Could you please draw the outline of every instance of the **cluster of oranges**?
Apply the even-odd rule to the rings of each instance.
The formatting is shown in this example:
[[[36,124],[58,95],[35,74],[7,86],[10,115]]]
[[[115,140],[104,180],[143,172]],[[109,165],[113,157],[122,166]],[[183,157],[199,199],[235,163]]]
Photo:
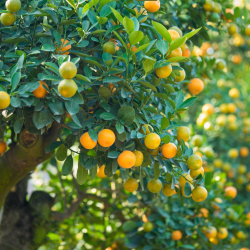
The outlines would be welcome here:
[[[0,17],[0,20],[2,24],[6,26],[10,26],[15,23],[16,19],[16,15],[15,13],[19,11],[21,7],[21,1],[19,0],[7,0],[5,4],[6,8],[9,12],[7,13],[2,13]]]

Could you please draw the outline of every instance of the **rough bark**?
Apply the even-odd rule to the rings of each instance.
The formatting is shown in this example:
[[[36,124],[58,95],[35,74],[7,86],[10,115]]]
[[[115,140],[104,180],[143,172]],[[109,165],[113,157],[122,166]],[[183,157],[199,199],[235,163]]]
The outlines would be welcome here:
[[[39,191],[33,193],[29,201],[26,200],[27,181],[29,173],[35,169],[37,165],[49,159],[54,154],[45,154],[45,149],[48,144],[55,140],[58,132],[59,124],[54,122],[49,130],[43,135],[33,135],[25,129],[19,134],[18,142],[9,149],[0,159],[0,209],[3,205],[3,212],[2,221],[0,227],[0,250],[36,250],[45,237],[49,228],[51,208],[53,204],[53,200],[47,193]]]
[[[53,123],[52,127],[48,131],[45,135],[34,135],[30,133],[25,129],[20,133],[19,138],[17,143],[0,158],[0,208],[1,208],[7,195],[13,186],[14,186],[22,179],[31,171],[35,169],[37,165],[43,162],[51,157],[51,154],[45,154],[45,149],[47,145],[55,139],[58,130],[59,124]]]

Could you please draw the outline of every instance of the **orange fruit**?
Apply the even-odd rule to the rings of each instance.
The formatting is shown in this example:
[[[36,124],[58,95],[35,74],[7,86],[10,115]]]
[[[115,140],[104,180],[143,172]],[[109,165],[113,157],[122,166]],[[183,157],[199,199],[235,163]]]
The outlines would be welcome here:
[[[199,211],[201,212],[201,216],[205,218],[208,218],[209,214],[209,211],[205,208],[201,208]]]
[[[238,167],[238,173],[241,174],[245,174],[247,172],[247,168],[246,165],[240,164]]]
[[[112,56],[116,51],[116,45],[112,42],[107,42],[103,45],[103,49],[104,53],[110,53]]]
[[[93,149],[97,144],[97,142],[93,141],[89,135],[88,131],[87,133],[86,131],[80,138],[80,142],[82,146],[86,149]]]
[[[204,201],[207,197],[208,193],[206,189],[202,186],[197,186],[197,187],[193,189],[192,194],[192,199],[196,202],[200,202]]]
[[[180,141],[181,141],[181,139],[185,142],[187,142],[190,138],[190,129],[188,127],[182,126],[183,127],[179,127],[177,130],[177,140]]]
[[[191,56],[191,52],[189,48],[187,48],[183,51],[182,56],[189,58]]]
[[[189,84],[188,85],[189,92],[194,95],[198,95],[204,88],[204,84],[202,80],[198,78],[194,78],[192,79],[191,79]]]
[[[169,159],[175,157],[175,156],[177,153],[177,149],[176,145],[170,142],[171,143],[165,144],[167,143],[163,144],[163,146],[161,148],[161,152],[164,157]]]
[[[103,165],[99,168],[98,168],[97,172],[97,176],[100,178],[104,178],[107,177],[104,172],[105,170],[105,165]]]
[[[171,188],[171,184],[166,183],[163,185],[162,192],[165,196],[169,197],[175,194],[176,193],[175,189],[173,189]]]
[[[69,55],[68,49],[69,50],[71,49],[71,45],[69,44],[70,45],[65,45],[70,42],[69,41],[65,39],[61,39],[61,41],[62,45],[57,49],[56,48],[56,52],[55,50],[56,54],[67,55]]]
[[[179,70],[180,76],[175,75],[174,81],[176,82],[180,82],[184,80],[186,76],[185,70],[184,69],[180,69],[182,70]]]
[[[113,145],[114,143],[116,138],[114,132],[112,130],[108,129],[105,129],[101,130],[98,134],[98,143],[103,147],[109,147]]]
[[[182,234],[181,231],[177,230],[176,230],[172,232],[172,239],[175,241],[177,241],[181,239],[182,238]]]
[[[203,143],[203,137],[200,135],[195,135],[194,137],[193,135],[192,141],[194,146],[200,147]]]
[[[181,48],[178,48],[174,50],[170,52],[171,53],[167,56],[167,60],[168,59],[176,57],[181,57],[182,56],[182,52]]]
[[[187,173],[183,173],[179,178],[179,182],[180,186],[184,187],[187,181],[191,184],[193,182],[193,178],[188,174]]]
[[[1,140],[0,143],[0,154],[4,153],[6,151],[7,147],[7,143],[5,141]]]
[[[9,26],[15,23],[16,19],[16,14],[12,13],[2,13],[0,17],[0,19],[1,23],[5,26]]]
[[[172,26],[169,30],[173,30],[177,31],[180,37],[181,37],[183,33],[182,34],[182,30],[178,27],[176,26]]]
[[[246,239],[247,235],[248,234],[246,234],[242,231],[238,231],[236,234],[236,236],[237,238],[242,240]]]
[[[203,232],[206,237],[206,238],[210,239],[212,238],[216,238],[217,234],[217,229],[215,227],[211,226],[209,227],[204,229]]]
[[[245,34],[246,36],[250,36],[250,25],[248,24],[245,29]]]
[[[223,161],[220,159],[215,159],[213,162],[214,166],[218,168],[221,168],[223,164]]]
[[[21,7],[21,3],[20,0],[7,0],[5,4],[6,8],[8,11],[13,13],[19,11]]]
[[[72,62],[67,62],[69,61],[62,63],[59,69],[59,72],[62,77],[62,78],[67,79],[72,79],[77,73],[77,69],[76,65]]]
[[[237,25],[235,24],[230,24],[228,27],[228,31],[229,35],[234,35],[237,31]]]
[[[168,30],[169,33],[171,37],[172,42],[174,39],[175,41],[175,39],[180,37],[179,33],[175,30],[170,30],[172,29]]]
[[[136,157],[134,153],[130,151],[126,150],[127,151],[124,151],[118,156],[117,161],[118,163],[121,167],[126,169],[131,168],[135,165],[136,161]]]
[[[203,177],[204,173],[204,169],[202,166],[200,169],[196,170],[191,170],[190,172],[190,176],[193,178],[197,177],[200,173]]]
[[[225,196],[230,197],[233,199],[236,197],[237,193],[237,189],[235,187],[229,186],[230,187],[226,187],[225,190]]]
[[[214,6],[213,7],[212,12],[218,13],[218,14],[222,11],[222,7],[221,4],[217,3],[219,2],[214,2]]]
[[[134,151],[133,152],[136,158],[136,162],[135,162],[134,166],[137,167],[141,166],[143,162],[143,156],[142,152],[136,150]]]
[[[140,129],[139,132],[146,135],[150,133],[152,132],[150,131],[154,132],[154,130],[152,126],[148,124],[144,124]],[[143,127],[145,128],[146,132],[147,133],[144,132]]]
[[[149,181],[147,185],[148,190],[152,193],[156,193],[160,192],[162,188],[162,184],[160,180],[158,178],[157,180],[153,179]]]
[[[242,62],[242,58],[241,55],[233,55],[231,61],[232,59],[232,62],[236,64],[240,64]]]
[[[133,178],[129,177],[124,183],[124,189],[129,192],[133,192],[137,190],[139,185],[138,184],[137,180]]]
[[[170,63],[169,65],[165,66],[155,69],[155,73],[157,77],[161,78],[165,78],[169,76],[170,75],[172,71],[172,67]]]
[[[246,147],[241,147],[240,150],[240,156],[243,157],[247,157],[249,154],[249,149]]]
[[[190,156],[187,161],[187,165],[190,170],[197,170],[201,168],[202,166],[202,158],[199,156],[195,154],[194,154]]]
[[[157,149],[150,150],[152,149],[147,149],[148,153],[149,153],[153,156],[157,156],[159,154],[160,148],[160,147],[155,148]]]
[[[48,85],[43,81],[39,81],[39,85],[40,84],[38,88],[37,89],[33,91],[34,96],[37,98],[44,98],[48,93],[48,92],[44,87],[43,85],[45,85],[48,89]]]
[[[212,104],[208,103],[204,105],[203,105],[202,109],[202,113],[204,113],[208,115],[212,115],[214,112],[214,106]]]
[[[239,154],[237,149],[233,148],[228,151],[228,155],[229,157],[235,159],[233,158],[237,158]]]
[[[237,109],[237,106],[233,103],[229,103],[227,106],[228,112],[231,113],[235,113]]]
[[[238,98],[239,98],[240,94],[239,90],[236,88],[232,88],[231,90],[230,88],[229,95],[230,97],[235,99]]]
[[[70,79],[65,79],[61,81],[58,86],[58,90],[59,94],[66,98],[69,98],[74,96],[77,91],[78,88],[74,80]]]
[[[145,146],[149,149],[154,149],[158,148],[161,142],[161,139],[159,135],[155,133],[149,133],[149,135],[148,133],[144,139]]]
[[[221,198],[217,197],[214,199],[214,202],[212,202],[212,207],[216,210],[220,210],[220,206],[219,206],[215,203],[221,204],[223,202]]]
[[[220,107],[220,111],[223,113],[228,113],[228,108],[227,104],[221,104]]]
[[[158,0],[156,1],[145,1],[144,4],[145,9],[149,12],[155,12],[159,10],[160,8],[160,1]]]
[[[137,49],[137,48],[134,44],[131,49],[132,50],[131,51],[135,52]],[[128,47],[130,50],[130,43],[128,43],[127,45],[127,49]]]
[[[144,231],[147,232],[151,232],[152,231],[154,226],[152,222],[145,222],[143,226]]]
[[[10,104],[10,98],[9,94],[3,91],[0,91],[0,109],[4,109],[8,107]]]
[[[222,70],[226,68],[226,63],[224,59],[217,59],[216,62],[216,68]]]
[[[214,7],[214,2],[211,0],[206,0],[204,4],[203,5],[204,10],[207,11],[212,11]]]

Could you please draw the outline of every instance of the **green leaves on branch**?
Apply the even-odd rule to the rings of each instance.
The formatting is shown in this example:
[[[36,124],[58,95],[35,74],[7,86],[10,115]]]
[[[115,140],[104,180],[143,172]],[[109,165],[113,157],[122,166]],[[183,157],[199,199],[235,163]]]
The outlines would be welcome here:
[[[129,36],[130,46],[134,45],[138,43],[143,39],[144,35],[142,31],[133,31]]]
[[[167,41],[170,43],[171,43],[172,39],[171,41],[171,37],[168,31],[164,26],[164,25],[161,24],[157,22],[153,21],[152,22],[152,23],[157,32]]]
[[[123,20],[123,25],[127,33],[130,34],[134,31],[135,26],[133,21],[127,17],[124,17]]]

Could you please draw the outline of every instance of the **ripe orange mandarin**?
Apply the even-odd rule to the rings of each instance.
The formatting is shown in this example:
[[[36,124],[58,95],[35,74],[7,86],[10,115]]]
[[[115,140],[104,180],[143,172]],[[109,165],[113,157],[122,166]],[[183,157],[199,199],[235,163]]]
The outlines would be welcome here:
[[[34,89],[33,93],[36,98],[44,98],[48,93],[48,91],[44,88],[43,84],[44,85],[48,88],[48,86],[45,82],[41,81],[39,81],[39,86],[35,91]]]
[[[199,186],[195,188],[194,188],[192,192],[192,199],[196,202],[200,202],[204,201],[207,197],[208,193],[206,189],[204,187],[200,186]]]
[[[98,134],[98,143],[103,147],[109,147],[113,145],[114,143],[116,138],[114,132],[112,130],[108,129],[105,129],[101,130]]]
[[[240,156],[243,157],[247,157],[249,154],[249,149],[246,147],[241,147],[240,150]]]
[[[136,157],[136,161],[134,165],[136,167],[138,167],[142,165],[143,161],[143,155],[141,151],[136,150],[134,151],[133,152]]]
[[[204,84],[202,80],[198,78],[194,78],[192,79],[191,79],[189,84],[188,85],[189,92],[194,95],[198,95],[204,88]]]
[[[8,107],[10,104],[10,98],[9,94],[3,91],[0,91],[0,109],[4,109]]]
[[[170,34],[171,38],[172,41],[180,37],[179,33],[177,31],[173,30],[168,30],[169,34]]]
[[[208,103],[206,104],[202,107],[202,113],[209,114],[207,115],[212,115],[214,111],[214,106],[212,104]]]
[[[105,170],[105,165],[103,165],[99,168],[98,168],[97,172],[97,176],[100,178],[104,178],[107,177],[104,172]]]
[[[93,141],[90,136],[88,132],[86,132],[81,136],[80,141],[81,144],[84,148],[89,149],[93,149],[97,144],[97,142]]]
[[[233,199],[236,197],[237,193],[237,189],[235,187],[231,186],[227,187],[225,189],[225,196],[230,197]]]
[[[145,1],[144,4],[145,9],[149,12],[155,12],[159,10],[160,8],[160,1],[158,0],[156,1]]]
[[[155,73],[157,77],[162,78],[166,78],[170,75],[172,71],[172,67],[170,63],[169,65],[165,66],[155,69]]]
[[[129,177],[124,183],[124,189],[129,192],[133,192],[137,190],[139,185],[138,184],[137,180],[133,178]]]
[[[182,237],[182,235],[181,231],[177,230],[175,231],[173,231],[172,234],[172,239],[175,241],[177,241],[181,239]]]
[[[6,142],[2,140],[1,142],[0,140],[0,154],[5,152],[7,148],[7,146]]]
[[[130,151],[126,150],[127,151],[124,151],[118,156],[117,161],[118,163],[121,167],[126,169],[131,168],[135,165],[136,161],[136,157],[134,153]]]
[[[166,142],[161,148],[162,155],[166,158],[170,159],[171,158],[175,157],[175,156],[177,153],[177,149],[176,145],[170,142],[171,143],[166,144]]]

